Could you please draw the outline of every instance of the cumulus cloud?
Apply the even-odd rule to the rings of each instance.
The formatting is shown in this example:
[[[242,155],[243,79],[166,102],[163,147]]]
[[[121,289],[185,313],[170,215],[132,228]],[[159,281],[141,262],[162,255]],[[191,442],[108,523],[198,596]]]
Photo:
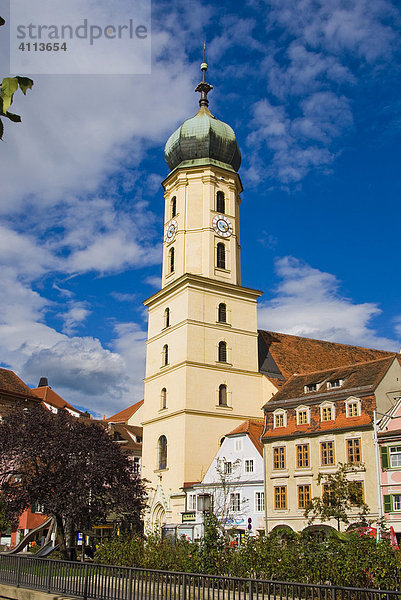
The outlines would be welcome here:
[[[258,324],[261,328],[285,333],[358,345],[398,351],[400,346],[396,341],[380,336],[370,322],[382,312],[376,303],[356,303],[340,294],[340,283],[335,275],[321,271],[293,257],[284,257],[276,261],[276,271],[281,280],[271,300],[262,302],[259,306],[258,317]]]

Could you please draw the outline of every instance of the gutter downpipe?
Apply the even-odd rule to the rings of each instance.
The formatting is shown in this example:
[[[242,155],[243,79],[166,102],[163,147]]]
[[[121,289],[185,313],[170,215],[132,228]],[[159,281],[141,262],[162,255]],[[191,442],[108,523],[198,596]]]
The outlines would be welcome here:
[[[383,502],[381,490],[381,475],[380,456],[378,438],[377,415],[376,409],[373,413],[373,439],[375,447],[376,462],[377,482],[378,506],[378,515],[379,517],[377,525],[376,541],[379,543],[381,538],[381,527],[383,516]]]

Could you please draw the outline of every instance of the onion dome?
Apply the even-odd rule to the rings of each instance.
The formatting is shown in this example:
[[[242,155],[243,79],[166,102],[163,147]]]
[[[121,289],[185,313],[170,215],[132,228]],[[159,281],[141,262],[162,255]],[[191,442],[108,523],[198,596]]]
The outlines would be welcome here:
[[[204,61],[201,66],[203,74],[203,80],[194,91],[201,92],[200,106],[199,110],[195,116],[185,121],[169,138],[165,147],[165,159],[171,171],[179,166],[193,166],[213,163],[231,170],[238,171],[241,161],[241,156],[234,131],[230,126],[214,117],[209,110],[207,94],[214,87],[205,81],[207,65]]]

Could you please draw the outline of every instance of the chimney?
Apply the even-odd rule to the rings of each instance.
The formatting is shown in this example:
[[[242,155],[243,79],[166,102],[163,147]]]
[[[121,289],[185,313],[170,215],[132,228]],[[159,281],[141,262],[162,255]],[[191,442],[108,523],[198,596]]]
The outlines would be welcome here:
[[[38,387],[48,387],[48,378],[46,377],[41,377],[39,382]]]

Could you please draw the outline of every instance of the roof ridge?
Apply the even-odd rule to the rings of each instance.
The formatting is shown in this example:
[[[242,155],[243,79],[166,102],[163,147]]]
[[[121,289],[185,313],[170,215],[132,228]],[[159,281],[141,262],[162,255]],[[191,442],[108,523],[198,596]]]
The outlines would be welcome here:
[[[285,383],[296,377],[303,377],[309,375],[313,375],[321,373],[327,373],[331,371],[335,371],[343,369],[358,367],[372,363],[376,363],[382,361],[388,361],[392,360],[396,358],[398,353],[393,353],[395,354],[389,356],[383,357],[376,359],[347,364],[319,370],[315,371],[308,371],[301,373],[295,373],[291,375]]]
[[[389,354],[399,354],[393,351],[387,350],[382,350],[378,348],[372,348],[365,346],[361,346],[353,344],[349,344],[328,340],[323,340],[319,338],[315,338],[281,332],[276,332],[269,330],[258,329],[259,332],[263,332],[274,335],[281,335],[300,339],[326,343],[329,344],[333,344],[350,348],[356,348],[364,350],[371,350],[377,352],[381,352]]]

